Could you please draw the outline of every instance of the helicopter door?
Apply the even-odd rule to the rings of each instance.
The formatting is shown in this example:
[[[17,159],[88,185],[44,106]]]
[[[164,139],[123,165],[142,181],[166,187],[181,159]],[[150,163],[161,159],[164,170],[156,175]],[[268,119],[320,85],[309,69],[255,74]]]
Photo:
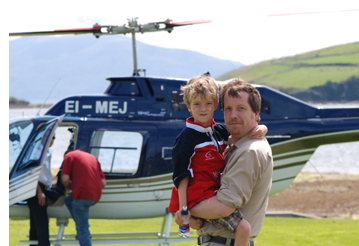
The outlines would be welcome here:
[[[14,166],[10,174],[9,183],[9,206],[21,201],[28,199],[36,195],[36,189],[39,177],[41,173],[43,164],[46,157],[49,146],[53,135],[58,125],[63,119],[64,116],[60,116],[50,121],[46,122],[46,124],[41,127],[37,129],[36,134],[30,139],[29,143],[26,148],[21,154]]]

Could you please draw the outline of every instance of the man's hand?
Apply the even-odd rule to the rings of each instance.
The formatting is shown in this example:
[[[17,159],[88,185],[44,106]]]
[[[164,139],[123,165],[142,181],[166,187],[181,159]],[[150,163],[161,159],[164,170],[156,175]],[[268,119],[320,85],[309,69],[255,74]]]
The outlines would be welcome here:
[[[38,201],[40,206],[44,206],[46,203],[46,197],[44,193],[40,192],[37,193]]]
[[[101,179],[102,183],[102,187],[105,187],[107,184],[106,179]]]
[[[193,229],[199,230],[203,225],[203,220],[200,218],[195,217],[191,217],[190,220],[190,227]]]

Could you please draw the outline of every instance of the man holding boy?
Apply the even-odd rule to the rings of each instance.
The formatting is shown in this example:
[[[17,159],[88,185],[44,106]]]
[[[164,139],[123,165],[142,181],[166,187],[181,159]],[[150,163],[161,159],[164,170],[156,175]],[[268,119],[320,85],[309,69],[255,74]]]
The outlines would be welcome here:
[[[243,213],[244,218],[251,224],[251,232],[249,245],[254,245],[254,239],[258,234],[262,227],[268,202],[268,198],[271,186],[273,167],[273,161],[271,149],[266,139],[254,139],[249,137],[253,129],[257,127],[260,120],[261,98],[258,90],[246,82],[240,79],[231,79],[221,89],[222,108],[224,112],[225,123],[227,128],[231,135],[228,141],[229,145],[225,152],[225,161],[226,165],[221,178],[221,186],[216,196],[203,201],[191,209],[191,215],[200,218],[211,219],[215,219],[229,216],[237,207]],[[192,228],[196,229],[199,236],[198,241],[199,245],[234,245],[234,235],[227,230],[206,221],[202,224],[203,220],[197,220],[191,219]]]
[[[175,220],[180,226],[183,223],[181,213],[182,206],[186,206],[190,209],[203,201],[215,195],[220,185],[220,173],[222,173],[224,165],[223,152],[227,145],[229,133],[223,124],[216,124],[213,118],[213,114],[217,107],[219,95],[217,84],[214,79],[209,76],[199,76],[189,80],[186,85],[181,87],[183,93],[183,97],[188,109],[192,116],[186,120],[186,127],[176,139],[172,154],[175,167],[173,177],[175,186],[172,191],[171,199],[168,211],[176,213]],[[243,216],[237,208],[231,215],[224,218],[213,220],[210,222],[228,230],[228,231],[235,239],[234,246],[247,246],[250,236],[250,226]],[[267,131],[267,126],[261,125],[252,131],[249,137],[258,138],[263,138]]]

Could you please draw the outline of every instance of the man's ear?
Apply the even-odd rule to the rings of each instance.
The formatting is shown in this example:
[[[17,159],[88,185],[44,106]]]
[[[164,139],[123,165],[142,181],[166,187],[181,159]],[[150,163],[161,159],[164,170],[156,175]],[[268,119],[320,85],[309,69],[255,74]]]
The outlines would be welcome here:
[[[219,102],[218,100],[216,103],[215,110],[217,110]]]
[[[259,122],[259,116],[260,112],[259,111],[255,113],[255,118],[256,122]]]

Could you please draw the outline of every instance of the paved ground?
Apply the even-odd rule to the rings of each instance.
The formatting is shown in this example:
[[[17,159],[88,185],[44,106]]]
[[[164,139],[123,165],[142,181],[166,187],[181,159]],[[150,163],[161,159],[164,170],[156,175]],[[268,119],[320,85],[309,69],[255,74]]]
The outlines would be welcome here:
[[[338,218],[359,219],[359,175],[329,174],[318,174],[300,173],[291,185],[284,191],[278,194],[271,196],[269,200],[268,212],[291,212],[307,214],[323,218]]]

